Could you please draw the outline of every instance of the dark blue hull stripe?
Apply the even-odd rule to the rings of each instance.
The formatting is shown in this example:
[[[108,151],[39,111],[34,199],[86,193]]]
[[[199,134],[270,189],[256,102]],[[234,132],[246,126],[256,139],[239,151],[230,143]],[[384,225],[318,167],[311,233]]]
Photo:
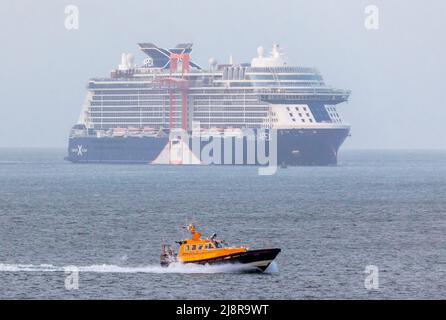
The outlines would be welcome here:
[[[79,163],[150,163],[157,158],[168,142],[168,138],[150,137],[75,137],[69,139],[68,153],[67,160]],[[337,165],[337,151],[349,133],[349,128],[332,129],[285,129],[277,131],[277,164],[298,165]],[[232,160],[229,155],[225,157],[224,148],[219,156],[215,155],[213,164],[260,164],[256,156],[248,153],[247,140],[243,140],[243,161],[235,158],[235,138],[227,137],[232,140]],[[200,152],[210,141],[200,141]],[[188,143],[192,151],[193,137]],[[270,147],[266,144],[267,155]],[[255,162],[251,161],[254,156]]]

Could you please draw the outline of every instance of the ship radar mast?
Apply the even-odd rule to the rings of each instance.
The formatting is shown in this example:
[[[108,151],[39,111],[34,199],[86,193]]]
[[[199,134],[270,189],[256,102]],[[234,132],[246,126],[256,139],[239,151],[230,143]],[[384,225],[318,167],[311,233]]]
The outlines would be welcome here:
[[[257,48],[257,52],[258,56],[252,59],[251,64],[252,67],[276,67],[283,66],[287,65],[286,56],[285,56],[277,43],[274,43],[272,47],[272,51],[271,51],[269,56],[267,57],[264,56],[264,48],[261,46]]]

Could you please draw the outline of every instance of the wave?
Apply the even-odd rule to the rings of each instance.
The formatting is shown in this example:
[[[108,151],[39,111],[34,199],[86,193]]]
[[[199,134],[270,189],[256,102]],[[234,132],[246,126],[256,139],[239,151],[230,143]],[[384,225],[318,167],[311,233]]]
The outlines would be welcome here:
[[[123,266],[104,264],[100,265],[78,266],[74,265],[58,266],[47,264],[42,264],[38,265],[32,264],[0,264],[0,272],[74,272],[72,271],[95,273],[187,273],[239,273],[250,272],[255,269],[239,264],[211,265],[184,264],[180,263],[174,263],[165,268],[158,265],[136,266]],[[277,264],[273,262],[266,271],[266,273],[274,273],[278,272]]]

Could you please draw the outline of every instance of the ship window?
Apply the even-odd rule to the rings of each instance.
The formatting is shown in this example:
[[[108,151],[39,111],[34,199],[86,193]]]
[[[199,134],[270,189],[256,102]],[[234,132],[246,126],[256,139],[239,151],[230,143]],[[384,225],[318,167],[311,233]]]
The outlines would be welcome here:
[[[289,107],[285,108],[289,111],[290,111],[290,108]]]
[[[192,250],[196,250],[196,245],[192,245]]]
[[[203,249],[203,245],[200,244],[198,247],[198,250],[202,250]]]
[[[308,120],[311,122],[313,122],[313,120],[311,119]]]
[[[293,119],[291,120],[295,122],[297,120],[295,118],[291,118]]]
[[[301,119],[303,123],[304,121],[305,123],[305,119]]]
[[[290,117],[292,117],[294,115],[291,113],[289,113]]]
[[[310,117],[310,114],[308,113],[306,113],[307,117]]]
[[[307,111],[307,108],[305,107],[302,108],[304,109],[302,110]]]
[[[185,251],[189,251],[189,245],[185,245]]]
[[[299,113],[299,117],[302,117],[302,113]]]
[[[299,111],[299,108],[297,107],[295,107],[296,111]]]
[[[210,249],[210,245],[208,242],[205,246],[206,249]]]

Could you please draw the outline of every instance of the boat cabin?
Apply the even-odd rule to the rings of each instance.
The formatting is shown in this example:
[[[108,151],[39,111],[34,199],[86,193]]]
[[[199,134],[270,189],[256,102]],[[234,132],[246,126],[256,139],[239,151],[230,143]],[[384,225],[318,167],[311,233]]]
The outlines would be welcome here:
[[[195,227],[190,223],[186,229],[191,232],[191,238],[182,240],[178,242],[180,245],[177,257],[179,261],[185,262],[205,260],[209,259],[213,259],[217,257],[240,252],[246,252],[248,248],[240,247],[231,247],[223,240],[216,239],[215,233],[212,237],[205,239],[201,239],[201,233],[197,231]]]

